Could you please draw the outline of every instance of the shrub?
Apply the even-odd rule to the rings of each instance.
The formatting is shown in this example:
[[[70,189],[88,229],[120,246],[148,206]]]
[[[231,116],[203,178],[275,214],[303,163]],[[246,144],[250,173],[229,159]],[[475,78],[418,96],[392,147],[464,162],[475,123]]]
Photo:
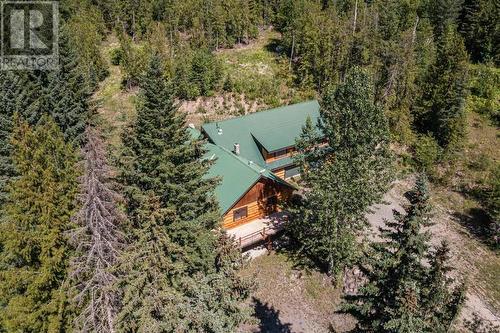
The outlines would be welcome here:
[[[229,74],[224,81],[223,90],[227,92],[232,92],[234,89],[234,85],[233,80]]]
[[[119,48],[114,48],[110,50],[110,54],[111,64],[115,66],[119,66],[122,61],[124,57],[124,54],[122,48],[118,47]]]
[[[500,85],[500,71],[492,66],[483,64],[481,65],[472,66],[471,74],[472,78],[470,85],[471,96],[468,100],[469,105],[472,110],[478,113],[486,115],[492,119],[497,125],[500,124],[500,89],[498,88]]]
[[[441,154],[441,149],[437,142],[432,136],[427,134],[428,135],[421,135],[416,141],[414,149],[414,159],[417,167],[420,171],[424,171],[430,174],[433,174],[435,164],[437,163]]]
[[[174,71],[175,75],[174,79],[177,89],[177,96],[182,99],[192,100],[200,96],[209,96],[213,95],[213,91],[217,89],[221,80],[222,72],[220,63],[209,50],[203,50],[192,51],[189,47],[180,51],[180,55],[176,60],[174,66]]]
[[[472,318],[473,319],[467,320],[467,318],[464,322],[464,327],[470,331],[470,332],[479,333],[497,333],[500,328],[500,327],[495,325],[491,322],[487,320],[480,318],[478,314],[474,312]]]

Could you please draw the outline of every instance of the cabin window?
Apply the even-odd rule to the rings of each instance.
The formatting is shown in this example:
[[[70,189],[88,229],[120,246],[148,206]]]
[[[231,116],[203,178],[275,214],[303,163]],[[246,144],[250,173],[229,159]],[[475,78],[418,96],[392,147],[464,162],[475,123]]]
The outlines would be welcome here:
[[[273,153],[273,157],[279,157],[287,154],[288,150],[287,148],[283,149],[277,151]]]
[[[233,221],[237,221],[241,219],[246,218],[248,215],[248,211],[247,207],[244,207],[237,209],[233,211]]]

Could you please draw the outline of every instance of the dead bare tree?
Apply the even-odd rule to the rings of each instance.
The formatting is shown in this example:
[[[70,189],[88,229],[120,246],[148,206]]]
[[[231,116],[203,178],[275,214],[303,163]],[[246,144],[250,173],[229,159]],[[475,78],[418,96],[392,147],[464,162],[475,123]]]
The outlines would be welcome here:
[[[123,248],[124,238],[119,229],[119,224],[124,221],[124,214],[117,208],[121,198],[113,189],[110,172],[107,165],[104,144],[97,130],[89,127],[86,132],[87,143],[83,149],[84,159],[84,174],[81,178],[81,194],[79,199],[81,207],[74,219],[78,226],[70,232],[70,240],[76,249],[77,257],[71,262],[71,279],[73,286],[78,290],[74,301],[80,310],[74,324],[76,332],[114,332],[114,319],[118,310],[119,302],[117,291],[113,288],[116,278],[114,270]]]

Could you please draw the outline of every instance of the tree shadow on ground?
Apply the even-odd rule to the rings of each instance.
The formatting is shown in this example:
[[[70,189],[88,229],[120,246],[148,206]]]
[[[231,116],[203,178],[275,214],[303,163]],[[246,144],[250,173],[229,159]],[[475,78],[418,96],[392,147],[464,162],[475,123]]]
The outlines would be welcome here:
[[[255,314],[254,315],[259,321],[259,332],[264,333],[292,333],[290,323],[282,323],[279,317],[280,311],[275,309],[267,303],[263,303],[262,301],[257,298],[253,297],[253,301]]]
[[[465,228],[480,241],[489,247],[493,250],[498,249],[498,244],[492,241],[492,233],[493,222],[489,216],[486,211],[480,208],[471,208],[464,213],[460,213],[456,212],[452,215],[456,222],[457,222]]]
[[[279,39],[275,38],[271,38],[268,43],[264,46],[267,51],[273,53],[278,56],[283,54],[284,50],[285,51],[281,43],[283,42]]]
[[[281,232],[279,239],[278,236],[273,243],[273,250],[277,253],[286,255],[287,259],[292,265],[293,269],[302,270],[309,273],[313,271],[319,272],[323,274],[328,274],[327,266],[321,261],[310,255],[302,249],[301,245],[296,241],[285,230]]]

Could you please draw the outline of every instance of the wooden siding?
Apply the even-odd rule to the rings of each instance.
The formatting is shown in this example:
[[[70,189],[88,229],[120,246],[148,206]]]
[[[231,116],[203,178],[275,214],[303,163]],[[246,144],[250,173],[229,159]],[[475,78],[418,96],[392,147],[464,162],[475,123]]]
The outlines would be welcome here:
[[[291,195],[293,190],[289,187],[271,180],[263,178],[252,187],[222,218],[223,227],[227,229],[250,222],[256,219],[262,218],[272,213],[279,211],[277,205],[268,205],[269,198],[276,197],[278,201],[288,199]],[[247,216],[236,221],[233,221],[233,217],[234,211],[247,206]]]
[[[276,174],[276,175],[282,179],[285,179],[285,168],[281,168],[283,169],[277,169],[272,172]]]
[[[270,163],[280,159],[292,156],[292,155],[295,151],[295,147],[291,146],[293,147],[286,147],[282,149],[285,150],[286,148],[286,153],[284,153],[278,156],[274,156],[276,155],[268,152],[265,148],[261,147],[261,152],[266,163]]]

